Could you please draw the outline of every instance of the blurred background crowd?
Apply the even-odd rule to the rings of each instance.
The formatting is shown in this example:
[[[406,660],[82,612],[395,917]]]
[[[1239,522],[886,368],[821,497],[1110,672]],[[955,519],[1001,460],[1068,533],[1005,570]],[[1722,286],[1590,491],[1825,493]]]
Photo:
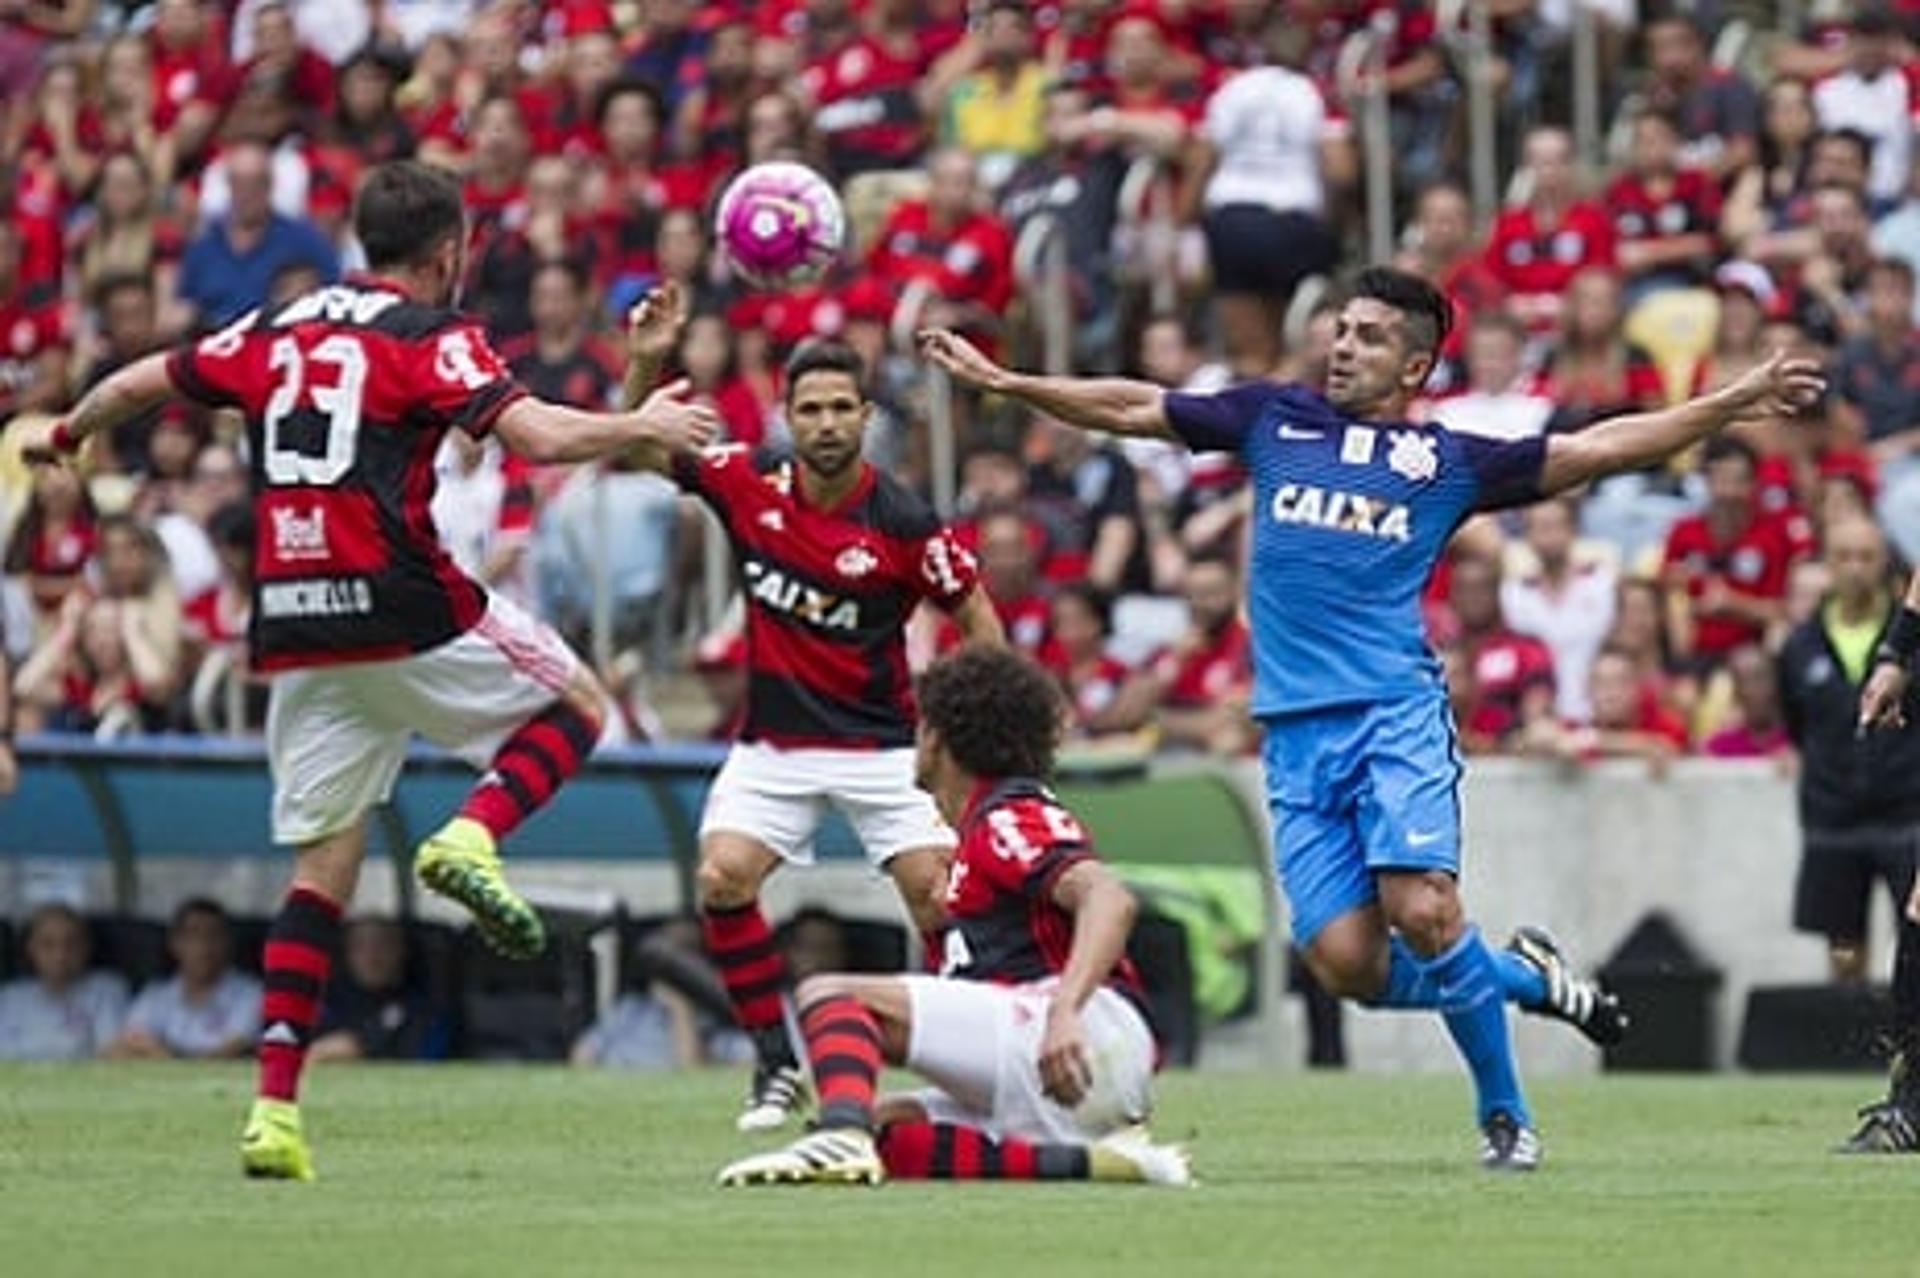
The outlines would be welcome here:
[[[1446,660],[1467,749],[1555,756],[1786,755],[1817,689],[1776,659],[1799,628],[1862,670],[1892,599],[1893,566],[1920,553],[1920,179],[1915,178],[1920,6],[1862,3],[1784,14],[1729,4],[1637,9],[1633,0],[1504,0],[1485,9],[1409,0],[1071,0],[1036,5],[960,0],[506,0],[0,0],[0,419],[58,411],[117,365],[356,267],[347,215],[357,173],[378,160],[416,155],[464,174],[473,231],[465,297],[529,387],[558,401],[605,406],[618,391],[621,315],[646,287],[674,278],[696,299],[677,363],[741,442],[781,445],[780,359],[802,337],[835,334],[868,356],[879,410],[869,456],[935,497],[963,525],[1014,640],[1058,673],[1089,743],[1238,754],[1249,749],[1247,636],[1235,610],[1249,491],[1232,458],[1096,440],[929,384],[910,347],[918,324],[949,324],[1027,366],[1124,373],[1194,390],[1252,377],[1318,377],[1338,273],[1380,250],[1448,291],[1459,320],[1422,412],[1455,427],[1512,438],[1563,430],[1723,384],[1778,347],[1817,353],[1832,366],[1831,396],[1799,420],[1755,422],[1672,467],[1612,479],[1580,497],[1467,526],[1429,591],[1431,636]],[[264,705],[242,651],[253,540],[240,424],[175,403],[105,440],[86,476],[3,464],[6,632],[19,726],[95,733],[255,731]],[[615,469],[541,470],[457,438],[448,441],[435,517],[460,563],[556,622],[609,676],[627,739],[724,736],[745,685],[731,584],[712,529],[663,480]],[[816,164],[840,184],[854,229],[845,259],[818,287],[768,295],[732,282],[709,242],[711,201],[741,166],[780,157]],[[922,657],[952,638],[929,617],[914,632]]]

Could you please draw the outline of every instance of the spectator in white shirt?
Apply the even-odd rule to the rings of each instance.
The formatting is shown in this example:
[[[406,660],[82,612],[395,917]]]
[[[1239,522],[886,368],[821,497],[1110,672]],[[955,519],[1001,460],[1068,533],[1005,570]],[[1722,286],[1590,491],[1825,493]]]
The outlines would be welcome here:
[[[1524,440],[1544,434],[1555,403],[1534,391],[1524,374],[1523,359],[1527,334],[1518,319],[1504,311],[1481,312],[1472,319],[1466,341],[1467,389],[1462,394],[1441,401],[1432,407],[1432,419],[1454,431],[1504,441]]]
[[[1540,639],[1552,653],[1555,676],[1555,712],[1564,721],[1585,723],[1589,717],[1589,671],[1613,626],[1617,597],[1617,571],[1608,555],[1582,552],[1576,541],[1577,502],[1559,496],[1528,508],[1523,515],[1523,539],[1501,584],[1501,607],[1511,630]]]
[[[90,943],[86,924],[74,910],[60,903],[37,908],[25,924],[24,951],[30,975],[0,987],[0,1059],[49,1061],[83,1059],[95,1056],[114,1040],[126,1013],[128,998],[125,982],[115,973],[88,970]]]
[[[1279,358],[1278,340],[1284,311],[1297,285],[1306,277],[1331,271],[1339,258],[1339,242],[1326,220],[1327,186],[1351,183],[1356,165],[1349,128],[1312,79],[1295,69],[1306,50],[1307,32],[1295,24],[1275,18],[1265,33],[1270,64],[1238,73],[1212,94],[1200,132],[1205,232],[1227,358],[1242,377],[1268,376]]]
[[[259,1027],[261,982],[230,967],[231,929],[225,909],[207,898],[191,898],[175,911],[167,942],[177,970],[173,977],[147,985],[133,1003],[124,1032],[105,1054],[123,1058],[205,1058],[238,1057],[250,1051]]]
[[[1912,151],[1914,104],[1909,80],[1898,63],[1898,24],[1890,10],[1870,4],[1855,15],[1847,40],[1847,69],[1818,84],[1812,100],[1822,129],[1852,128],[1866,135],[1873,143],[1867,193],[1878,206],[1898,201],[1906,189]]]

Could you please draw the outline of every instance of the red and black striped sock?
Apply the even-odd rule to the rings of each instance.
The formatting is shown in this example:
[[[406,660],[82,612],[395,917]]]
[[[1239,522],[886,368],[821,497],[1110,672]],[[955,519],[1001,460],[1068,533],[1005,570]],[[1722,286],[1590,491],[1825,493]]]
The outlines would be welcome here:
[[[881,1133],[877,1145],[888,1176],[898,1179],[1006,1180],[1090,1180],[1089,1148],[1079,1145],[1036,1143],[1010,1137],[993,1137],[979,1129],[947,1123],[905,1122],[888,1125]]]
[[[790,1066],[797,1063],[784,1028],[782,998],[788,982],[787,966],[757,901],[734,907],[707,907],[700,917],[706,949],[718,968],[740,1026],[754,1041],[762,1066]]]
[[[515,731],[495,753],[488,771],[471,790],[458,814],[479,822],[499,841],[551,799],[564,782],[578,771],[599,737],[596,721],[562,699]]]
[[[881,1039],[877,1022],[870,1011],[850,996],[837,996],[811,1004],[801,1013],[801,1025],[820,1103],[818,1118],[819,1127],[872,1129],[877,1081],[882,1062]]]
[[[290,890],[270,928],[264,950],[263,969],[262,1031],[258,1049],[260,1097],[291,1102],[296,1100],[300,1075],[319,1012],[340,927],[341,905],[312,887],[297,885]]]

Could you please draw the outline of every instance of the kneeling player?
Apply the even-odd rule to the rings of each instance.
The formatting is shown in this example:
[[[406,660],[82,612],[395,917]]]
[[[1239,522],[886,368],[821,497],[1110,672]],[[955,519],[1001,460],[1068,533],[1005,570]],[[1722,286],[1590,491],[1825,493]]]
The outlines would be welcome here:
[[[1131,895],[1096,858],[1084,830],[1040,781],[1051,769],[1060,724],[1058,696],[1049,678],[1028,660],[1005,649],[970,645],[936,663],[923,677],[916,745],[916,775],[960,835],[945,891],[944,961],[940,977],[821,975],[801,983],[796,1002],[820,1100],[817,1129],[782,1149],[738,1161],[720,1172],[721,1184],[876,1183],[884,1178],[1079,1179],[1191,1183],[1184,1151],[1151,1143],[1143,1133],[1157,1053],[1137,976],[1124,953],[1136,907]],[[910,1068],[934,1085],[913,1095],[875,1100],[882,1061]]]

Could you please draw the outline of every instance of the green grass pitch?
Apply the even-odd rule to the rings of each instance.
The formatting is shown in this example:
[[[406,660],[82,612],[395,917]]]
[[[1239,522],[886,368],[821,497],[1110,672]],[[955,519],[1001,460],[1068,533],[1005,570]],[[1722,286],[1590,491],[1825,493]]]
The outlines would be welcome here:
[[[1472,1167],[1463,1081],[1440,1077],[1175,1075],[1163,1080],[1159,1133],[1191,1141],[1205,1185],[1191,1192],[1096,1186],[893,1184],[877,1189],[716,1190],[710,1179],[720,1163],[753,1146],[730,1129],[741,1080],[725,1072],[653,1078],[512,1067],[319,1067],[304,1106],[322,1177],[315,1185],[247,1183],[237,1173],[236,1136],[252,1076],[241,1066],[0,1067],[0,1274],[21,1275],[317,1274],[348,1278],[388,1275],[991,1275],[1449,1275],[1920,1275],[1920,1158],[1838,1159],[1827,1152],[1874,1080],[1720,1078],[1546,1081],[1535,1087],[1550,1163],[1533,1178],[1493,1178]]]

